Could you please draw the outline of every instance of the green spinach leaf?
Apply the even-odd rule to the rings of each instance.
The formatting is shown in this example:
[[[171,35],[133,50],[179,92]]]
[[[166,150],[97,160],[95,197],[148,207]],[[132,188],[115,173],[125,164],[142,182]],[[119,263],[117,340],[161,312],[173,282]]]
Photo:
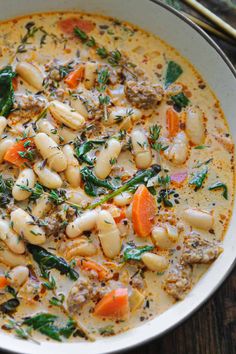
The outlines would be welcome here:
[[[171,99],[178,108],[183,108],[187,107],[190,101],[189,100],[187,96],[182,92],[176,95],[172,96],[171,95]]]
[[[209,187],[208,190],[214,190],[223,189],[223,191],[222,195],[227,201],[228,199],[228,188],[226,184],[219,181],[217,182],[216,182]]]
[[[133,260],[140,261],[141,259],[141,255],[146,252],[153,250],[154,247],[152,246],[147,245],[145,246],[140,246],[136,247],[135,245],[129,245],[125,248],[124,253],[124,257],[123,257],[125,261]]]
[[[0,115],[3,116],[7,117],[11,110],[13,105],[14,95],[14,91],[12,83],[12,79],[16,76],[16,73],[12,71],[12,67],[11,66],[7,66],[1,70],[0,71]]]
[[[167,67],[165,79],[165,86],[166,88],[171,84],[175,82],[183,72],[183,70],[181,66],[175,62],[173,61],[169,61],[167,65]]]
[[[106,180],[102,180],[96,177],[93,173],[88,167],[83,167],[85,168],[82,168],[80,172],[81,172],[82,179],[85,185],[84,184],[84,189],[87,194],[91,196],[97,196],[99,193],[99,189],[97,188],[101,187],[110,190],[114,190],[115,188],[111,183]]]
[[[208,170],[208,168],[206,167],[204,168],[200,171],[194,174],[193,178],[189,181],[189,184],[195,186],[195,191],[196,191],[202,187],[203,183],[207,176]]]

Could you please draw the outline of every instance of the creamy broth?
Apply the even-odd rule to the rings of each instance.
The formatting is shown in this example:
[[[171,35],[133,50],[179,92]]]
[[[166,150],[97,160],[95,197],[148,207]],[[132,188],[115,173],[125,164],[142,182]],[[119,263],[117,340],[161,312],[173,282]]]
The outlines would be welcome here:
[[[234,147],[230,133],[218,100],[194,68],[172,48],[155,36],[129,24],[101,16],[76,13],[55,13],[29,16],[2,23],[0,34],[0,154],[1,184],[0,205],[1,209],[0,232],[0,292],[1,328],[24,339],[70,341],[93,340],[99,337],[113,335],[137,326],[169,309],[176,301],[183,300],[209,266],[223,251],[222,242],[230,219],[234,193]]]

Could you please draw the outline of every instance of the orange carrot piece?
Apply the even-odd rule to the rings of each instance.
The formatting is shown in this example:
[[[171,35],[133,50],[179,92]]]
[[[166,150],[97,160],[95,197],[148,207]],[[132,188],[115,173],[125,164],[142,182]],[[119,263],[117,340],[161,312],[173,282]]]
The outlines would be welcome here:
[[[109,273],[107,269],[103,266],[93,261],[88,260],[84,259],[77,261],[77,265],[82,269],[88,271],[94,271],[97,273],[98,277],[99,280],[102,281],[108,278],[108,273]]]
[[[126,218],[126,209],[124,206],[121,210],[120,215],[116,217],[114,217],[115,222],[118,223],[122,220]]]
[[[69,34],[73,34],[75,26],[76,27],[77,27],[81,30],[87,33],[91,32],[95,27],[95,25],[92,21],[83,19],[80,19],[75,17],[71,17],[71,18],[66,19],[58,22],[59,27],[64,33]]]
[[[0,278],[0,287],[1,289],[5,287],[9,284],[9,282],[7,278],[5,276],[1,275]]]
[[[80,66],[80,67],[71,72],[64,80],[67,85],[72,89],[75,89],[78,85],[83,79],[84,75],[84,66]]]
[[[133,198],[132,215],[132,219],[134,230],[137,235],[141,237],[147,237],[151,233],[152,227],[152,220],[156,212],[156,203],[154,198],[148,190],[145,185],[140,185],[135,193]]]
[[[15,77],[12,79],[12,83],[14,91],[16,91],[18,87],[18,84],[17,77]]]
[[[188,174],[187,171],[180,171],[182,172],[177,172],[172,175],[171,176],[171,181],[175,186],[180,187],[181,187],[187,178]]]
[[[4,156],[4,160],[15,165],[19,167],[25,162],[29,161],[28,159],[21,157],[19,153],[29,151],[29,150],[34,148],[34,146],[32,138],[27,138],[17,142],[8,149]],[[29,140],[30,144],[28,147],[25,147],[25,142],[26,144]]]
[[[95,307],[94,314],[96,316],[111,318],[118,319],[126,317],[129,313],[128,288],[119,288],[114,290],[113,290],[105,295],[98,303]]]
[[[166,113],[166,117],[167,127],[169,133],[169,137],[173,137],[176,136],[179,130],[179,118],[177,113],[171,108],[169,108]]]

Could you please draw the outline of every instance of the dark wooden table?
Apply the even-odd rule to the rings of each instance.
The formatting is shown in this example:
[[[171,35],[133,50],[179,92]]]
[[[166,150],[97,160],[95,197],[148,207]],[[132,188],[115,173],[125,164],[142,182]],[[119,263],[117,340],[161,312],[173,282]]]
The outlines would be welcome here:
[[[236,268],[215,295],[195,314],[185,322],[177,328],[161,338],[153,341],[147,344],[126,352],[124,354],[236,354]],[[220,13],[221,16],[236,27],[236,11],[228,11],[224,8],[218,8],[220,1],[212,0],[200,1],[210,7],[216,12]],[[232,46],[225,43],[214,38],[218,43],[236,67],[236,45]]]

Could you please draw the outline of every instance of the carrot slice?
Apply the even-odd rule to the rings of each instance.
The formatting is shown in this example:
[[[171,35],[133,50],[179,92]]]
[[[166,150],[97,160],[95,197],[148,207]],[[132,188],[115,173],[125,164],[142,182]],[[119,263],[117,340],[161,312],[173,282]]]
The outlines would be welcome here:
[[[171,176],[171,181],[175,186],[180,187],[181,187],[187,178],[188,174],[187,171],[180,171],[182,172],[177,172],[172,175]]]
[[[156,203],[154,198],[148,190],[145,185],[140,185],[134,195],[133,199],[132,214],[132,218],[134,230],[137,235],[141,237],[147,237],[151,233],[152,227],[152,220],[154,217],[156,210]]]
[[[117,318],[122,318],[126,317],[129,313],[128,291],[128,289],[126,288],[120,288],[113,290],[105,295],[98,303],[95,307],[94,314],[96,316],[112,318],[119,319]]]
[[[33,141],[31,138],[27,138],[17,142],[8,149],[4,156],[4,160],[15,165],[19,167],[20,166],[25,162],[29,162],[29,159],[25,158],[21,156],[21,153],[23,153],[31,151],[34,147]]]
[[[3,288],[7,286],[9,282],[8,283],[8,279],[4,276],[0,276],[0,288]]]
[[[84,74],[84,66],[80,66],[80,67],[71,72],[64,80],[67,85],[72,89],[74,89],[78,86],[79,82],[83,80]]]
[[[92,21],[83,19],[81,19],[74,17],[72,17],[67,19],[59,21],[58,23],[59,27],[64,33],[69,34],[73,34],[75,26],[76,27],[77,27],[81,30],[87,33],[91,32],[94,29],[95,25]]]
[[[18,82],[17,77],[15,77],[12,79],[12,83],[14,91],[16,91],[18,87]]]
[[[94,271],[97,273],[98,277],[99,280],[102,281],[108,278],[108,270],[103,266],[93,261],[82,259],[77,262],[77,265],[82,269],[88,271]]]
[[[118,223],[122,220],[126,218],[126,209],[124,206],[121,210],[120,215],[116,217],[114,217],[115,222]]]
[[[167,127],[169,133],[169,137],[173,137],[176,136],[179,130],[179,118],[177,113],[171,108],[169,108],[166,113],[166,117]]]

